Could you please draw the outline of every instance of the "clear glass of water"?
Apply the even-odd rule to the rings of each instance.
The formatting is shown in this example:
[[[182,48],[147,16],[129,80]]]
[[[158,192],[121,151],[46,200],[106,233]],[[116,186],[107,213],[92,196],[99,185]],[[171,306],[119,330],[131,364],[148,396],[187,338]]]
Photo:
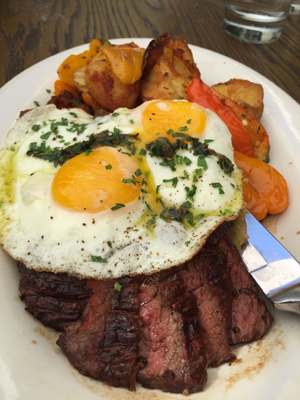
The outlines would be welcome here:
[[[286,19],[289,13],[292,1],[293,0],[227,0],[223,25],[224,30],[230,35],[242,40],[254,43],[270,43],[276,40],[280,37]]]
[[[299,16],[300,14],[300,0],[292,0],[291,8],[290,9],[290,13],[291,15],[295,15]]]

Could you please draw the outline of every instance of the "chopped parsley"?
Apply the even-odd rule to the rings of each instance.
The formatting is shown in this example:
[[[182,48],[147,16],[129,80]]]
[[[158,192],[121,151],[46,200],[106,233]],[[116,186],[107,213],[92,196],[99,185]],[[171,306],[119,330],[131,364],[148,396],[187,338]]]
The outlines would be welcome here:
[[[208,167],[206,162],[205,157],[203,154],[200,154],[198,157],[197,164],[198,166],[204,168],[202,169],[207,170]]]
[[[75,100],[70,100],[77,108],[80,104],[80,102]]]
[[[135,172],[135,176],[137,177],[142,175],[142,171],[139,169],[138,168]]]
[[[181,165],[183,162],[183,157],[179,155],[176,155],[175,158],[176,164],[177,164]]]
[[[34,101],[35,106],[38,107],[41,105],[36,101]]]
[[[121,133],[121,130],[116,127],[114,127],[113,130],[113,134],[118,135]]]
[[[153,212],[153,211],[150,205],[147,203],[146,205],[148,209],[152,214]]]
[[[110,209],[113,211],[117,210],[124,207],[125,207],[125,205],[121,203],[115,203],[117,204]]]
[[[100,256],[91,255],[91,261],[94,262],[107,263],[107,260],[104,259]]]
[[[106,171],[107,170],[112,169],[112,165],[109,164],[105,166]]]
[[[114,285],[114,289],[116,292],[120,292],[121,291],[121,287],[122,287],[117,281]]]
[[[224,216],[228,214],[231,214],[233,212],[229,209],[225,209],[224,211],[220,210],[220,215]]]
[[[131,150],[134,143],[128,140],[128,138],[136,138],[138,135],[130,135],[120,134],[117,139],[107,130],[100,133],[89,135],[89,139],[78,143],[76,143],[64,148],[51,148],[50,146],[46,146],[46,142],[44,141],[38,146],[36,142],[31,143],[27,152],[27,155],[53,162],[55,167],[58,165],[63,165],[65,162],[79,154],[85,153],[90,149],[101,146],[108,146],[112,147],[118,145],[122,145],[129,148]],[[67,119],[61,119],[63,121],[51,122],[51,132],[55,132],[57,128],[57,124],[66,124]],[[78,125],[71,121],[71,128],[66,130],[73,130],[74,128],[79,129],[79,126],[83,130],[87,124]]]
[[[165,183],[167,183],[171,182],[173,187],[176,188],[178,183],[178,177],[174,177],[176,178],[168,179],[163,179],[164,184]]]
[[[188,209],[190,209],[190,208],[192,204],[189,202],[187,201],[182,204]]]
[[[186,219],[187,223],[193,227],[195,226],[194,217],[193,213],[189,211],[186,216]]]
[[[122,181],[122,182],[127,184],[132,183],[134,183],[132,179],[128,178],[130,179],[125,179],[125,177]]]
[[[178,131],[182,132],[183,131],[187,131],[188,129],[188,127],[186,126],[182,126],[184,127],[180,127],[179,126]]]
[[[165,213],[169,210],[168,209],[166,206],[164,209],[160,214],[160,218],[165,219],[164,217]]]
[[[36,124],[37,125],[33,125],[32,128],[33,131],[38,132],[40,130],[41,126]]]
[[[183,160],[184,162],[187,166],[191,164],[193,162],[187,157],[183,157]]]
[[[187,194],[186,193],[186,197],[187,201],[189,199],[192,201],[194,201],[193,195],[194,196],[196,192],[196,188],[197,189],[195,185],[192,185],[192,189],[188,188],[190,187],[185,187],[186,192]]]
[[[50,138],[52,131],[51,133],[50,131],[40,136],[41,139],[45,140],[49,139],[49,136]]]
[[[176,171],[175,164],[176,166],[176,161],[174,159],[170,159],[164,158],[162,162],[160,163],[159,164],[159,165],[164,166],[168,166],[172,171]]]
[[[211,184],[213,188],[217,188],[219,190],[219,194],[225,194],[225,191],[224,193],[222,185],[218,182],[214,183],[211,183]]]

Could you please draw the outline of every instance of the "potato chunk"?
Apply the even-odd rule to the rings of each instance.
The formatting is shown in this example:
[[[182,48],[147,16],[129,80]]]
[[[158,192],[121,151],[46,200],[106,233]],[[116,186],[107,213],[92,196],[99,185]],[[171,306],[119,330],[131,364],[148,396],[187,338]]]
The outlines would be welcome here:
[[[167,100],[178,99],[184,99],[188,100],[187,92],[187,88],[194,77],[200,78],[200,73],[193,59],[192,53],[187,44],[184,40],[176,36],[172,37],[167,33],[151,41],[144,55],[144,64],[141,88],[141,97],[142,101],[157,99],[163,99]]]
[[[253,83],[247,80],[237,79],[232,79],[224,83],[220,83],[212,86],[212,88],[235,102],[244,109],[256,119],[260,119],[262,115],[264,106],[263,99],[264,92],[263,91],[263,87],[259,84]]]
[[[140,88],[140,78],[131,84],[122,83],[118,76],[112,71],[110,60],[108,60],[105,54],[105,49],[101,49],[97,55],[87,64],[85,71],[85,82],[89,92],[98,103],[102,107],[107,110],[112,111],[120,107],[132,108],[136,106],[137,100],[139,96]],[[120,46],[114,45],[113,47],[120,50],[120,54],[124,48],[124,56],[128,62],[128,59],[125,52],[128,52],[128,48],[139,51],[139,47],[133,43],[121,45]]]

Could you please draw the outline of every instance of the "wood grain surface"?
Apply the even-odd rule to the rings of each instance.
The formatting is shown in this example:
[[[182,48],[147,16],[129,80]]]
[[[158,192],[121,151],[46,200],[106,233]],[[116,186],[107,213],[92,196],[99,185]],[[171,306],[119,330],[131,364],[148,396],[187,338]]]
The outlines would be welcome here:
[[[103,38],[141,37],[154,38],[165,32],[182,37],[189,43],[226,55],[252,68],[268,78],[280,87],[300,104],[300,17],[289,15],[280,40],[268,45],[256,45],[243,42],[227,35],[222,28],[225,2],[220,0],[0,0],[0,87],[25,69],[38,62],[61,51],[89,42],[95,38]]]

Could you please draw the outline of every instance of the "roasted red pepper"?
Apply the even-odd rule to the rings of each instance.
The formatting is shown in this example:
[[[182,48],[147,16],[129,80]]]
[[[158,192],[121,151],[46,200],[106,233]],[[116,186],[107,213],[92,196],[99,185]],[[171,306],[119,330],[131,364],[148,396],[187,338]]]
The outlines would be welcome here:
[[[225,104],[225,101],[221,100],[216,93],[211,90],[210,87],[197,78],[194,78],[188,88],[188,93],[189,101],[196,103],[215,112],[223,121],[227,126],[232,136],[232,144],[235,150],[249,157],[255,157],[254,147],[251,139],[245,127],[239,118],[231,108]]]
[[[250,158],[236,151],[234,153],[235,162],[238,167],[244,171],[245,178],[243,188],[244,200],[246,201],[248,210],[259,220],[262,220],[268,214],[279,214],[287,208],[289,201],[289,191],[286,181],[280,173],[268,164],[256,159]]]

